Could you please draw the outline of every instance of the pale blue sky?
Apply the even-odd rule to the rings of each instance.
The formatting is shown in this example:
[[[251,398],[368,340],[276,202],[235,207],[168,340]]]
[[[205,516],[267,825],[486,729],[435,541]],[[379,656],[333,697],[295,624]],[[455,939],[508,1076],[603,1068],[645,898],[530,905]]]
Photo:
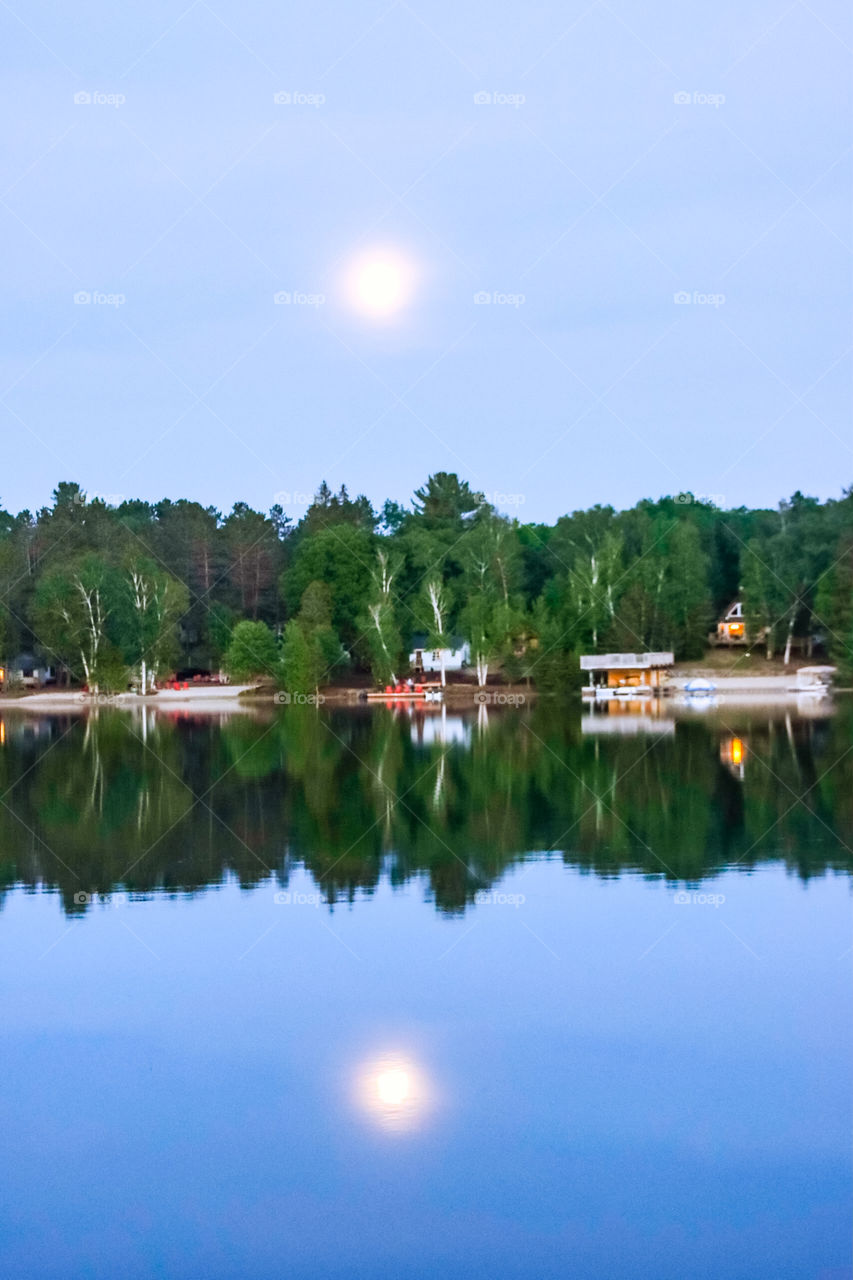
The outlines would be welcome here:
[[[0,502],[13,509],[42,506],[58,479],[76,479],[93,494],[189,497],[227,509],[239,498],[265,510],[278,499],[297,519],[319,481],[404,501],[430,471],[454,469],[524,519],[551,519],[572,508],[691,489],[729,504],[771,504],[796,488],[829,497],[853,481],[853,435],[850,431],[851,257],[851,15],[841,0],[645,4],[635,0],[526,4],[364,0],[296,6],[216,0],[114,4],[13,0],[2,8],[2,229],[6,273],[0,381],[5,443]],[[370,247],[392,247],[418,263],[422,279],[399,321],[382,325],[351,313],[341,295],[343,263]],[[326,295],[322,306],[274,304],[278,292]],[[124,296],[123,304],[73,302],[78,292]],[[518,305],[473,302],[477,293],[524,296]],[[75,102],[76,95],[124,95],[124,102]],[[326,99],[276,104],[276,93]],[[478,92],[514,99],[478,104]]]

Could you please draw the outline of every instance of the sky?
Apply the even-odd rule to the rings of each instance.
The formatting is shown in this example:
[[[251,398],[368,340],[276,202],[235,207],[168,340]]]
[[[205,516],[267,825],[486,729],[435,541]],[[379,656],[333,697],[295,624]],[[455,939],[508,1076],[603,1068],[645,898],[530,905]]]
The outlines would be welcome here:
[[[4,297],[0,373],[3,439],[0,504],[11,510],[44,506],[58,480],[77,480],[92,497],[192,498],[227,512],[237,500],[265,510],[278,501],[297,520],[320,482],[404,503],[432,471],[456,471],[509,515],[548,522],[573,509],[689,491],[724,506],[772,505],[797,489],[826,499],[853,482],[851,407],[851,67],[853,15],[841,0],[725,0],[712,6],[613,0],[542,3],[358,0],[292,5],[230,0],[127,3],[4,0],[0,13]]]

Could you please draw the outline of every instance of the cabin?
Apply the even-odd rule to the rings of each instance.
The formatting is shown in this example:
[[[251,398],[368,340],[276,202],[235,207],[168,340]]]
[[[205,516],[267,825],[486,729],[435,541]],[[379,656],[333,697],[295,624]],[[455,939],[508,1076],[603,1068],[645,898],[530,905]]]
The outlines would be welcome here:
[[[747,645],[748,643],[743,605],[741,601],[734,601],[727,609],[717,623],[716,630],[709,638],[714,645],[725,646]]]
[[[432,648],[427,643],[426,633],[418,633],[412,637],[412,649],[409,655],[409,667],[416,673],[460,671],[470,664],[470,644],[457,636],[451,638],[450,646],[443,648]]]
[[[47,684],[55,683],[56,679],[55,668],[39,660],[30,653],[21,653],[11,661],[5,671],[4,684],[16,685],[28,688],[39,688]]]
[[[619,653],[600,655],[580,655],[580,670],[588,672],[588,684],[582,691],[584,697],[602,700],[613,698],[632,698],[661,695],[669,671],[674,661],[674,654],[670,652],[647,652],[643,653]]]

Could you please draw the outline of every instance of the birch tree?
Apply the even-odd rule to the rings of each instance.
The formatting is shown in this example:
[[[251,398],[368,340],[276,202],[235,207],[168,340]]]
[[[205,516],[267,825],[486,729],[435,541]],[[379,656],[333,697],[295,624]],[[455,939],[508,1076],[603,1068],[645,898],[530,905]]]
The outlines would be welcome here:
[[[520,601],[515,595],[519,574],[520,553],[514,527],[506,519],[487,515],[466,535],[463,553],[465,605],[462,612],[461,622],[470,645],[479,687],[486,686],[490,664],[509,652],[522,610]]]
[[[91,691],[98,692],[98,665],[107,647],[107,622],[114,610],[117,597],[116,573],[100,556],[88,554],[81,558],[46,573],[38,584],[33,611],[37,637],[46,649],[80,672]]]
[[[425,584],[423,591],[423,599],[428,630],[428,645],[440,652],[440,675],[442,687],[446,685],[445,660],[445,650],[450,640],[448,632],[449,600],[447,591],[440,577],[432,576]]]
[[[386,547],[379,546],[376,553],[376,562],[372,573],[370,595],[364,612],[358,620],[369,655],[372,676],[379,684],[396,683],[396,668],[402,645],[400,633],[396,620],[395,606],[392,588],[400,569],[400,558],[392,555]]]
[[[189,592],[185,586],[150,560],[137,558],[126,564],[122,581],[123,588],[120,615],[122,648],[131,665],[139,671],[139,689],[144,696],[165,667],[174,661],[178,650],[177,642],[178,622],[189,609]]]

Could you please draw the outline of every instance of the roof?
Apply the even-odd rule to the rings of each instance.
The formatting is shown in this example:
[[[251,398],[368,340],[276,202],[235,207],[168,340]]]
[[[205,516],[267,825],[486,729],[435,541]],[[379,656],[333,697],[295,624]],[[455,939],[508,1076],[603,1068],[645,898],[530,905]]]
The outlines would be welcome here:
[[[672,666],[674,659],[674,652],[649,652],[640,654],[630,653],[616,653],[601,655],[580,655],[580,670],[639,669],[649,669]]]
[[[422,631],[413,633],[411,643],[410,650],[419,650],[432,649],[435,647],[429,643],[428,633]],[[449,638],[449,643],[445,647],[452,651],[460,651],[467,642],[462,636],[454,635]]]

